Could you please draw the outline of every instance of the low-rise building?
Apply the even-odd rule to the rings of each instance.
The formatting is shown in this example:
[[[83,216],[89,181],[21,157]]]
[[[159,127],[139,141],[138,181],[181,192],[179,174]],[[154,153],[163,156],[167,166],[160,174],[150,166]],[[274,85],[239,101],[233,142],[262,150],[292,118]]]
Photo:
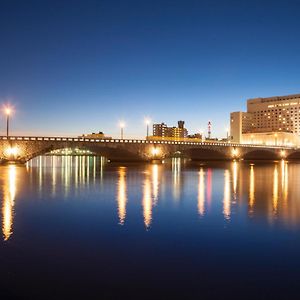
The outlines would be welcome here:
[[[105,136],[103,132],[99,131],[98,133],[84,134],[83,134],[80,136],[79,137],[89,138],[98,139],[111,139],[113,138],[109,136]]]
[[[157,124],[153,124],[153,137],[168,138],[172,138],[177,139],[186,138],[188,134],[188,132],[186,128],[184,128],[184,121],[178,121],[178,127],[169,127],[164,123]]]

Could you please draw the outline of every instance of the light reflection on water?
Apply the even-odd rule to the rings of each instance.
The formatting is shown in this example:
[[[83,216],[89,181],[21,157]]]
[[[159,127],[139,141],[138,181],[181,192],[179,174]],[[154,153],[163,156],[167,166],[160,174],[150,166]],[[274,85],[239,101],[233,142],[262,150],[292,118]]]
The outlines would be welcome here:
[[[105,294],[103,299],[131,299],[134,293],[140,299],[150,292],[150,299],[163,298],[164,293],[170,294],[172,298],[203,299],[228,299],[239,291],[240,299],[248,298],[248,290],[253,291],[249,299],[262,298],[268,299],[271,291],[274,299],[281,292],[279,299],[295,299],[290,295],[297,290],[300,273],[299,253],[300,249],[300,163],[282,161],[270,162],[190,162],[177,158],[162,164],[142,164],[108,163],[104,158],[83,156],[55,157],[37,157],[24,166],[10,165],[0,167],[0,195],[2,234],[0,245],[1,268],[0,283],[8,283],[6,290],[10,294],[19,290],[20,299],[26,298],[25,289],[31,294],[33,287],[38,299],[45,299],[45,294],[50,294],[49,299],[68,298],[63,296],[72,293],[73,299],[84,299]]]
[[[13,232],[12,230],[14,214],[14,205],[16,194],[16,166],[12,165],[10,165],[5,171],[5,180],[6,184],[3,187],[3,204],[2,211],[3,217],[2,226],[3,236],[5,241],[9,239]]]
[[[222,217],[227,222],[231,222],[233,209],[237,215],[244,212],[238,208],[246,207],[247,213],[243,218],[265,217],[271,226],[277,220],[286,225],[293,226],[299,226],[300,214],[299,188],[296,179],[289,183],[290,171],[295,179],[300,177],[300,165],[283,161],[265,164],[256,164],[236,161],[224,164],[220,166],[196,164],[185,167],[181,158],[174,158],[170,164],[147,164],[136,167],[130,165],[126,166],[107,164],[105,159],[99,157],[77,156],[53,157],[39,157],[27,163],[26,167],[11,165],[2,167],[1,185],[2,189],[2,225],[3,239],[6,241],[11,238],[13,231],[15,204],[29,186],[18,186],[16,178],[22,175],[22,180],[34,190],[38,191],[38,198],[61,197],[68,199],[79,197],[87,191],[91,190],[100,196],[105,190],[108,194],[115,189],[114,195],[117,205],[111,208],[116,210],[118,218],[118,224],[125,225],[127,218],[138,218],[138,210],[129,217],[127,210],[131,203],[131,192],[139,193],[141,212],[145,228],[149,229],[155,224],[157,211],[165,201],[172,207],[170,202],[186,202],[186,209],[191,216],[195,213],[202,218],[209,218],[215,216]]]
[[[117,196],[118,208],[119,222],[122,226],[124,224],[126,216],[127,193],[126,180],[126,168],[124,167],[120,167],[118,171],[119,175],[118,186],[118,192]]]

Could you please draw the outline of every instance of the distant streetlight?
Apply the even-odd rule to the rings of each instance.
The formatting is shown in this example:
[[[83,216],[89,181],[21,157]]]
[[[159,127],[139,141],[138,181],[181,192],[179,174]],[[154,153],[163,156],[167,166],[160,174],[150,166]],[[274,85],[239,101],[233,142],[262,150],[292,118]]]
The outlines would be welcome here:
[[[125,138],[124,137],[124,131],[125,123],[124,122],[120,122],[119,124],[121,132],[121,139]]]
[[[5,113],[7,118],[6,119],[6,134],[8,138],[9,135],[9,118],[12,112],[12,109],[10,107],[6,107],[5,109]]]
[[[149,119],[145,119],[146,129],[146,133],[147,139],[149,136],[149,126],[151,122],[151,120]]]

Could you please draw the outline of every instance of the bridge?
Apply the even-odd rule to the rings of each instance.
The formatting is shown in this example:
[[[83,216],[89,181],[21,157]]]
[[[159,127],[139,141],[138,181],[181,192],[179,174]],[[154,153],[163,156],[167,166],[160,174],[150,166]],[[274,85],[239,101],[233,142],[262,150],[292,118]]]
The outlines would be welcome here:
[[[259,160],[296,159],[300,159],[300,148],[276,146],[241,144],[218,142],[169,141],[165,141],[136,139],[102,139],[78,137],[50,137],[28,136],[0,136],[0,163],[6,163],[10,162],[21,163],[25,163],[33,158],[37,156],[46,154],[54,150],[69,148],[76,149],[90,150],[93,154],[105,157],[111,161],[143,161],[162,160],[167,158],[179,156],[189,158],[193,160],[230,160],[234,159]]]

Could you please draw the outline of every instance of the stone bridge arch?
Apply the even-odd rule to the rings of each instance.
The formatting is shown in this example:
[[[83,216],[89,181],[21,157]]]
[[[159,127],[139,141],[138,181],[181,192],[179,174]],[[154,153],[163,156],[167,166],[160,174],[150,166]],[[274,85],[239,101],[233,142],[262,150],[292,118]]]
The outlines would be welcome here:
[[[279,149],[262,149],[253,148],[249,149],[243,149],[241,156],[244,160],[277,160],[283,158],[281,154],[281,150]]]
[[[292,151],[285,157],[288,159],[295,160],[293,159],[298,160],[300,159],[300,149]]]
[[[232,159],[231,154],[229,147],[224,148],[226,149],[216,148],[214,149],[210,147],[211,148],[190,148],[183,150],[183,155],[193,160],[225,160]]]
[[[101,143],[95,143],[95,141],[61,141],[41,140],[35,139],[34,141],[28,140],[1,140],[0,145],[0,156],[1,162],[14,161],[24,163],[35,157],[45,154],[53,150],[56,150],[68,148],[74,149],[76,148],[90,150],[93,154],[104,156],[112,161],[145,161],[153,159],[163,159],[169,156],[171,151],[169,145],[143,143],[144,141],[128,143],[127,140],[119,140],[113,142],[109,141]]]

